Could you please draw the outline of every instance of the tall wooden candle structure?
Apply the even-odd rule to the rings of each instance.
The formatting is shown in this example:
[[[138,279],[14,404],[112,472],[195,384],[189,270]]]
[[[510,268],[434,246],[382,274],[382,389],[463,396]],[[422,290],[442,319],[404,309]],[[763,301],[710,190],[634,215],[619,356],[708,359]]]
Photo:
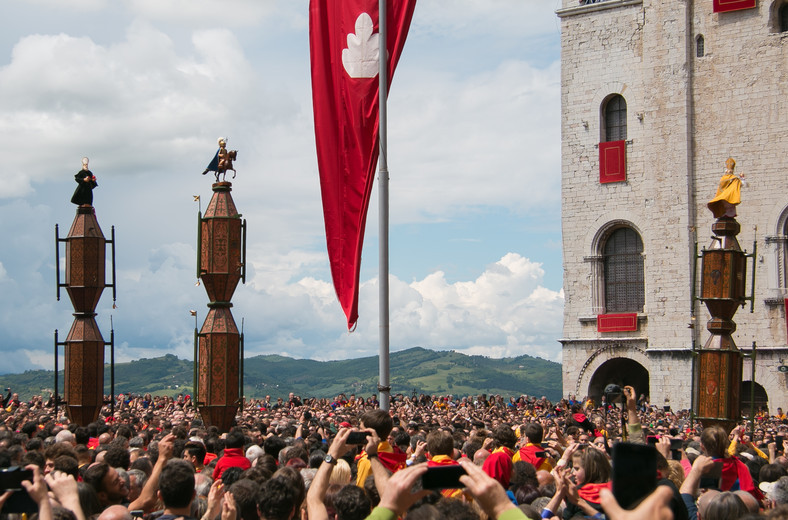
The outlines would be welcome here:
[[[708,205],[717,219],[712,225],[713,237],[709,248],[702,251],[701,301],[705,304],[711,316],[706,329],[712,334],[697,354],[695,382],[695,414],[705,427],[717,424],[730,431],[740,419],[740,390],[742,379],[742,354],[735,344],[731,334],[737,329],[733,317],[740,306],[745,304],[746,266],[746,254],[741,249],[736,237],[741,229],[735,218],[736,212],[735,207],[740,201],[741,177],[733,173],[735,161],[731,158],[726,161],[726,168],[715,197]]]
[[[60,288],[65,286],[74,309],[74,321],[65,341],[59,344],[55,330],[55,398],[57,407],[58,395],[57,373],[58,345],[63,345],[65,350],[65,397],[67,413],[72,422],[84,426],[96,420],[104,403],[104,357],[105,345],[113,345],[104,341],[95,319],[95,310],[105,287],[112,287],[114,302],[115,294],[114,225],[112,229],[112,240],[106,240],[96,218],[92,200],[92,190],[95,185],[95,178],[87,168],[87,157],[83,161],[83,170],[76,175],[78,183],[89,175],[92,179],[92,185],[80,185],[72,198],[72,202],[78,205],[73,223],[65,239],[59,238],[58,226],[55,227],[56,245],[57,299],[60,300]],[[105,284],[106,244],[112,244],[112,284]],[[59,256],[61,242],[65,242],[65,283],[60,283]]]
[[[237,211],[231,195],[232,183],[223,181],[212,184],[213,195],[204,215],[199,215],[198,240],[199,244],[198,261],[198,276],[202,281],[209,298],[209,311],[197,338],[197,356],[198,372],[195,383],[196,401],[205,424],[216,426],[223,431],[229,431],[243,397],[243,337],[236,325],[231,312],[231,299],[239,281],[245,282],[245,244],[246,222]]]

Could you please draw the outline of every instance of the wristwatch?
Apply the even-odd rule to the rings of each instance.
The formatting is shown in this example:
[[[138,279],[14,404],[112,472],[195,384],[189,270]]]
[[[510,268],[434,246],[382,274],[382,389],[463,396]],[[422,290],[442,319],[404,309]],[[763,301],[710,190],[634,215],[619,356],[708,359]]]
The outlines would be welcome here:
[[[325,462],[329,464],[335,464],[337,463],[337,459],[332,456],[333,455],[327,454],[324,458],[324,462]]]

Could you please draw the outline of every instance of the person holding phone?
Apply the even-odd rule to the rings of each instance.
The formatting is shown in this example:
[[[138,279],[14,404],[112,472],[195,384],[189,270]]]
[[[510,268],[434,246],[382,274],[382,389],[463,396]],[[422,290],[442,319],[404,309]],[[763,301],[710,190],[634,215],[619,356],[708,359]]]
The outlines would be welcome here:
[[[353,431],[349,428],[341,428],[328,449],[328,452],[318,470],[309,488],[306,498],[306,504],[309,518],[317,520],[325,520],[329,519],[328,510],[325,504],[325,499],[328,488],[330,484],[330,479],[337,461],[347,453],[352,448],[347,443],[348,438]]]
[[[537,471],[541,470],[552,471],[553,467],[553,463],[547,455],[545,448],[542,447],[543,435],[543,427],[537,422],[532,422],[525,425],[523,436],[525,437],[526,442],[514,455],[512,461],[516,462],[521,460],[529,463],[533,465]]]
[[[360,419],[360,423],[361,429],[365,430],[369,428],[373,429],[381,440],[377,447],[377,455],[379,460],[389,471],[394,472],[406,467],[407,454],[396,452],[386,440],[393,428],[393,420],[389,414],[383,410],[378,409],[365,412]],[[363,451],[360,455],[356,457],[357,469],[357,474],[356,485],[363,488],[365,480],[372,472],[370,463],[367,452]]]

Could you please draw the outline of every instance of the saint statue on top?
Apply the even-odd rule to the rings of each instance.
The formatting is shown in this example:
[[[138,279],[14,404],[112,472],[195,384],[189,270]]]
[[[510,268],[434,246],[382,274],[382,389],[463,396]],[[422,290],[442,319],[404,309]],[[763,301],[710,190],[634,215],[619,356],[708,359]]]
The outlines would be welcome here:
[[[712,200],[708,202],[707,206],[712,212],[715,218],[727,217],[732,218],[736,217],[736,207],[741,201],[741,188],[745,178],[744,174],[738,174],[734,172],[736,164],[735,160],[730,156],[725,163],[725,171],[719,182],[716,194]]]

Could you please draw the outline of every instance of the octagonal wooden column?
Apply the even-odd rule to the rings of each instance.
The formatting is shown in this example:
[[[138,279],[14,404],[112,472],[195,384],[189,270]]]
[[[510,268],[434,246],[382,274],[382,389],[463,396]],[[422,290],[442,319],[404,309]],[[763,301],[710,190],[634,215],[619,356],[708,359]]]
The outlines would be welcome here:
[[[216,425],[221,431],[227,431],[231,426],[242,399],[241,391],[242,383],[242,339],[231,313],[231,298],[238,284],[243,278],[242,238],[245,225],[237,211],[230,193],[232,184],[228,182],[219,182],[212,185],[213,195],[204,215],[200,220],[199,239],[199,275],[210,299],[209,312],[198,336],[198,362],[197,403],[205,425]]]
[[[730,431],[740,419],[740,390],[742,379],[742,355],[731,336],[736,329],[736,324],[732,319],[737,310],[745,301],[746,267],[746,257],[736,238],[741,226],[734,218],[722,217],[713,222],[712,229],[715,235],[709,248],[702,251],[702,266],[701,297],[711,316],[706,328],[712,335],[698,352],[695,394],[696,414],[704,427],[717,424]]]
[[[105,286],[106,240],[95,216],[94,208],[88,204],[77,207],[76,215],[65,241],[66,247],[65,287],[74,308],[74,321],[65,341],[65,397],[68,415],[71,421],[84,426],[97,419],[104,402],[104,358],[105,342],[95,320],[95,310]]]

